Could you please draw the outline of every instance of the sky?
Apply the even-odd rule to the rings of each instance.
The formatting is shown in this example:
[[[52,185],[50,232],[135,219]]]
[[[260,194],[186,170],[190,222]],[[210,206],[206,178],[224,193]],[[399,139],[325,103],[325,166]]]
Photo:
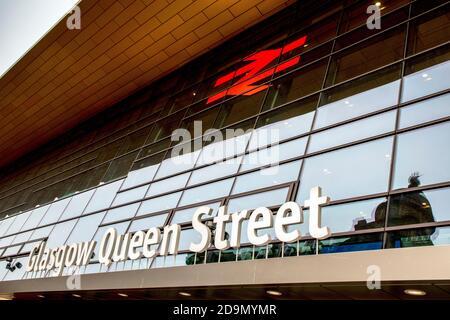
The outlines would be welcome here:
[[[0,78],[30,49],[63,17],[78,3],[78,0],[0,0]],[[81,22],[83,13],[81,11]]]

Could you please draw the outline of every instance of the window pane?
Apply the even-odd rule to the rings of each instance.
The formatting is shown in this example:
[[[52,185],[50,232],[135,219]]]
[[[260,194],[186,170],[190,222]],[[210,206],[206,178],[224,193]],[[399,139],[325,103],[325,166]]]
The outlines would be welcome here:
[[[137,155],[137,151],[121,157],[112,161],[109,166],[102,181],[107,182],[118,178],[126,176],[129,171],[131,166]]]
[[[225,133],[225,140],[209,144],[202,148],[201,153],[196,164],[196,168],[202,165],[209,164],[238,155],[244,153],[251,133],[245,133],[237,136],[227,137]]]
[[[27,220],[31,214],[32,212],[29,211],[29,212],[18,214],[14,217],[16,217],[11,225],[7,231],[4,235],[8,235],[13,234],[19,232],[24,224]]]
[[[2,222],[0,226],[0,236],[3,236],[6,232],[13,222],[15,220],[16,216],[14,216],[2,220]]]
[[[185,209],[177,211],[176,210],[170,223],[173,224],[181,224],[189,222],[193,221],[192,220],[193,215],[195,212],[199,207],[193,207],[191,208]],[[220,205],[220,202],[214,202],[216,203],[207,204],[203,205],[210,207],[213,211],[211,216],[215,216],[217,213],[218,209]],[[207,217],[202,218],[207,220]]]
[[[327,86],[333,85],[360,75],[394,62],[403,58],[404,44],[404,35],[405,27],[403,26],[391,31],[385,32],[360,44],[338,53],[333,56],[327,78]]]
[[[448,76],[450,72],[450,61],[447,61],[426,69],[421,70],[405,77],[402,94],[402,102],[408,101],[440,91],[444,90],[450,87],[450,77]]]
[[[328,196],[333,200],[377,193],[387,191],[389,171],[391,159],[392,143],[392,137],[382,139],[334,151],[305,159],[305,161],[300,182],[300,187],[297,201],[302,203],[309,198],[310,189],[316,186],[320,186],[324,195]]]
[[[95,191],[95,189],[94,189],[78,194],[72,197],[72,199],[64,211],[63,215],[61,216],[60,220],[63,220],[78,216],[83,212],[90,199]]]
[[[418,124],[427,122],[450,116],[450,94],[447,94],[426,100],[406,106],[400,109],[400,118],[399,127],[404,128]]]
[[[420,129],[405,133],[399,135],[397,141],[397,153],[396,157],[393,188],[416,187],[420,185],[424,185],[446,181],[450,180],[450,172],[449,168],[450,162],[450,150],[448,147],[450,139],[450,121],[434,126]]]
[[[289,159],[300,156],[304,154],[306,145],[307,139],[306,137],[298,139],[292,140],[284,143],[275,145],[271,147],[263,149],[259,151],[250,153],[245,156],[241,167],[239,172],[244,172],[244,171],[257,168],[263,166],[280,162]]]
[[[134,201],[138,200],[143,199],[147,191],[148,187],[148,185],[144,185],[144,186],[136,188],[123,192],[121,192],[117,193],[116,197],[114,200],[112,205],[114,206]]]
[[[135,214],[140,205],[140,203],[136,203],[129,205],[109,210],[102,223],[103,224],[109,223],[115,221],[128,219],[132,218]]]
[[[450,244],[450,227],[433,227],[431,228],[422,228],[406,230],[397,231],[388,233],[386,247],[389,248],[403,248],[408,247],[431,246],[446,245]]]
[[[224,103],[221,107],[220,112],[216,121],[214,127],[219,129],[232,124],[243,120],[255,115],[260,111],[261,107],[262,101],[264,97],[265,90],[255,94],[249,95],[245,95],[234,98]]]
[[[414,224],[445,221],[450,220],[450,212],[449,208],[450,190],[449,188],[435,190],[412,192],[392,196],[391,201],[389,215],[388,225],[393,226],[409,224]]]
[[[266,187],[274,186],[296,180],[298,179],[299,171],[300,171],[301,161],[292,162],[259,170],[258,171],[242,175],[236,178],[236,182],[232,194],[237,194]]]
[[[272,82],[270,89],[264,104],[264,110],[270,109],[293,100],[320,90],[322,86],[328,59],[325,59],[320,62],[293,72],[279,79]]]
[[[396,105],[398,100],[400,81],[395,81],[352,95],[331,103],[323,105],[318,109],[318,113],[315,122],[314,128],[320,128],[349,119],[350,119],[379,110],[388,107]],[[334,96],[333,92],[329,92],[328,95]],[[343,88],[342,92],[345,92],[345,88]],[[333,89],[333,91],[338,91],[337,89]]]
[[[50,205],[45,205],[47,206],[36,208],[34,209],[30,216],[22,227],[20,231],[28,230],[37,227],[42,218],[49,208]]]
[[[185,190],[181,200],[179,206],[183,206],[191,204],[197,203],[223,197],[228,196],[231,189],[234,178],[230,178],[225,180],[196,187],[189,189]]]
[[[84,214],[96,211],[107,208],[110,206],[116,194],[124,180],[120,180],[113,183],[108,184],[97,188],[86,209],[84,212]]]
[[[46,242],[46,246],[49,248],[55,248],[63,245],[68,237],[77,221],[77,219],[73,219],[65,222],[56,224],[49,236],[47,241]]]
[[[228,201],[228,212],[236,212],[247,209],[254,209],[262,206],[269,207],[280,205],[286,201],[289,189],[288,187],[280,189],[262,192],[237,198],[233,198]]]
[[[66,243],[68,245],[85,241],[90,241],[95,233],[105,214],[105,212],[101,212],[93,215],[85,216],[80,218],[72,231]]]
[[[13,244],[21,243],[24,242],[28,241],[28,240],[33,232],[34,231],[27,231],[29,232],[25,232],[17,234],[14,239],[12,243]]]
[[[383,243],[383,233],[376,233],[374,234],[366,234],[350,236],[331,238],[324,240],[319,241],[319,253],[322,254],[330,253],[347,252],[359,251],[374,250],[382,249]]]
[[[179,175],[152,183],[149,188],[148,193],[147,191],[146,197],[148,197],[168,192],[179,189],[185,187],[186,184],[190,175],[190,172]]]
[[[375,198],[377,199],[372,199],[337,205],[328,206],[322,207],[322,225],[329,227],[332,233],[355,231],[384,227],[387,201],[387,198]]]
[[[40,221],[39,226],[45,225],[56,222],[59,218],[68,204],[70,203],[71,198],[67,198],[53,203],[52,203],[49,209],[46,213],[43,219]]]
[[[97,230],[92,240],[97,242],[97,245],[96,245],[94,250],[95,254],[95,259],[98,259],[98,252],[102,238],[107,230],[110,228],[114,228],[117,232],[119,234],[123,234],[125,233],[130,222],[126,220],[126,222],[119,223],[111,225],[100,227]]]
[[[161,214],[145,218],[132,221],[129,229],[128,232],[143,231],[147,230],[153,227],[161,227],[164,225],[168,215],[166,212],[165,214]]]
[[[125,180],[123,185],[121,188],[122,190],[125,189],[129,188],[148,182],[152,180],[159,166],[159,164],[155,165],[146,167],[136,170],[130,172]]]
[[[161,163],[160,167],[154,179],[158,179],[184,171],[188,170],[193,168],[196,162],[200,152],[198,151],[193,152],[177,156],[174,156],[165,160]]]
[[[264,146],[308,132],[311,128],[311,126],[317,104],[318,97],[314,95],[314,97],[303,100],[261,115],[257,124],[258,129],[253,133],[248,150],[251,151]]]
[[[42,227],[34,230],[29,240],[34,240],[43,238],[48,237],[48,236],[53,228],[55,226],[51,225],[53,226]]]
[[[308,147],[308,153],[312,153],[321,150],[363,139],[378,135],[384,133],[392,131],[395,129],[396,115],[397,111],[392,111],[367,118],[344,125],[323,131],[312,135]]]
[[[174,208],[177,204],[182,192],[174,193],[159,197],[144,201],[138,211],[137,216],[170,209]]]
[[[449,5],[448,5],[440,9],[417,19],[412,20],[410,23],[410,27],[408,43],[408,55],[414,54],[446,42],[450,39],[450,20]]]
[[[234,158],[221,162],[210,165],[197,170],[193,171],[191,176],[189,180],[188,186],[189,186],[216,179],[227,176],[237,173],[240,164],[242,159],[242,155],[241,157]]]

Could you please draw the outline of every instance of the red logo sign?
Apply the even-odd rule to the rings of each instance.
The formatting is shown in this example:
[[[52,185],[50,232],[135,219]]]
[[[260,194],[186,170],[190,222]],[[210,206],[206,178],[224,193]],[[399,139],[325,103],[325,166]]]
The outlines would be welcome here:
[[[280,56],[285,54],[305,44],[306,40],[306,35],[280,48],[261,51],[251,55],[243,60],[250,62],[244,66],[217,79],[214,85],[216,87],[230,81],[234,78],[241,77],[234,85],[209,97],[207,101],[207,104],[218,100],[226,96],[247,95],[252,95],[269,87],[267,85],[258,86],[254,84],[271,76],[272,74],[280,72],[299,63],[300,61],[300,55],[294,58],[284,62],[275,67],[266,70],[258,74],[262,70]]]

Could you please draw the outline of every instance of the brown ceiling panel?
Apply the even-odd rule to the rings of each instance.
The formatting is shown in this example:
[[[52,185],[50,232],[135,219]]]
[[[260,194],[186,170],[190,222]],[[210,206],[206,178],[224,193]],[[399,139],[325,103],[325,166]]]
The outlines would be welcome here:
[[[81,15],[81,30],[68,30],[64,18],[7,73],[0,80],[0,167],[8,163],[57,136],[143,87],[219,44],[236,34],[290,4],[292,0],[120,0],[85,0],[80,3]]]

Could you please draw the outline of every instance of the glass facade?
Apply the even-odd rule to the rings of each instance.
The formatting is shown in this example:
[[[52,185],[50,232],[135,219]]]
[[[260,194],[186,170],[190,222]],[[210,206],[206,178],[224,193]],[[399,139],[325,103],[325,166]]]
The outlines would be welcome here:
[[[3,170],[0,182],[0,280],[47,276],[43,274],[24,275],[23,269],[18,272],[3,272],[6,257],[14,257],[23,262],[34,245],[45,238],[49,247],[81,241],[98,240],[109,225],[121,232],[143,230],[172,223],[181,224],[180,252],[176,257],[145,259],[131,263],[114,264],[107,270],[94,262],[80,271],[86,273],[256,259],[416,246],[449,244],[448,230],[450,225],[450,154],[448,148],[450,137],[450,5],[445,1],[384,1],[380,31],[367,29],[365,9],[372,1],[333,1],[315,16],[302,16],[301,4],[295,4],[137,93],[55,141]],[[232,211],[266,206],[275,210],[285,201],[305,202],[311,187],[318,185],[333,201],[323,209],[323,221],[332,231],[331,238],[316,241],[307,232],[308,211],[301,226],[302,238],[296,243],[281,243],[274,241],[264,247],[252,247],[244,234],[240,249],[220,251],[211,246],[205,254],[193,254],[187,250],[187,244],[198,236],[191,228],[190,218],[197,207],[205,204],[215,208],[226,203]],[[234,73],[247,64],[243,59],[253,52],[284,47],[305,36],[305,43],[285,53],[281,52],[261,70],[251,76]],[[172,141],[170,135],[177,128],[183,128],[192,134],[190,141]],[[223,141],[216,141],[218,134],[226,134],[229,128],[238,134]],[[201,121],[201,132],[196,131],[195,121]]]

